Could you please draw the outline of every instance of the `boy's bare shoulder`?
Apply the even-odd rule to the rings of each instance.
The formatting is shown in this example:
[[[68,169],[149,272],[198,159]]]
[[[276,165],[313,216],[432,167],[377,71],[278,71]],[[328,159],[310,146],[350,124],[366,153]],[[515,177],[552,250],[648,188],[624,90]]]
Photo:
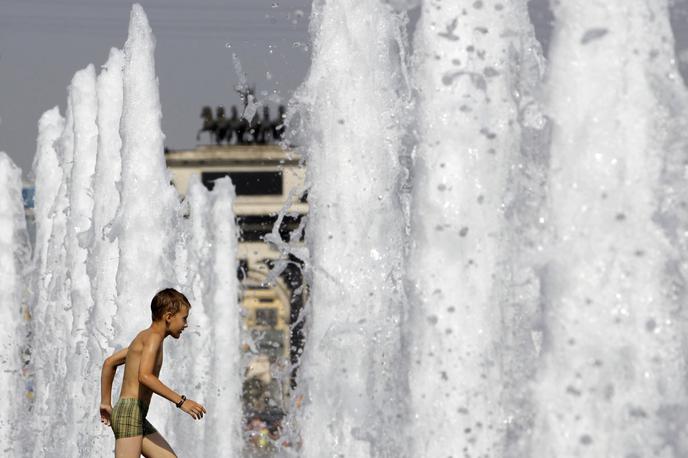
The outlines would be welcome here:
[[[145,347],[152,344],[157,346],[155,347],[161,347],[163,337],[149,329],[145,329],[137,334],[135,338],[132,341],[129,347],[129,352],[133,355],[139,355],[143,353]]]
[[[136,339],[138,339],[141,346],[142,347],[148,344],[153,343],[160,343],[162,340],[162,336],[154,332],[150,329],[145,329],[147,330],[142,331],[138,334]]]
[[[130,349],[136,351],[140,351],[152,338],[156,338],[158,336],[149,329],[145,329],[137,334],[131,343]]]

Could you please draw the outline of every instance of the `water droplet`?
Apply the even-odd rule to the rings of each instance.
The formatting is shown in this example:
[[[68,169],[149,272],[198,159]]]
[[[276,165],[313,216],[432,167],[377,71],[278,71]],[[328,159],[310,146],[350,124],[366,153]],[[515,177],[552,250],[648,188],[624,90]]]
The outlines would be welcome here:
[[[654,332],[657,327],[657,324],[655,320],[654,319],[650,319],[645,323],[645,327],[648,332]]]

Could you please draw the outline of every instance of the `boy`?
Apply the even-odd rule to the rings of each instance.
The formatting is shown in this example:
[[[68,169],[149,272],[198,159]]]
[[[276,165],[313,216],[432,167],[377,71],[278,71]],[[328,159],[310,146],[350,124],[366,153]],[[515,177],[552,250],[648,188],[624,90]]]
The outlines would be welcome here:
[[[138,457],[142,454],[146,457],[176,457],[174,451],[166,441],[145,418],[153,392],[165,398],[190,415],[196,420],[201,419],[206,412],[203,406],[175,392],[162,383],[158,378],[163,361],[163,341],[168,335],[178,339],[187,326],[190,304],[184,295],[173,289],[166,289],[157,293],[151,302],[152,324],[137,335],[128,347],[116,352],[105,360],[101,376],[101,403],[100,408],[101,422],[112,428],[116,438],[115,457]],[[122,364],[126,365],[119,399],[113,410],[111,404],[111,390],[116,368]]]

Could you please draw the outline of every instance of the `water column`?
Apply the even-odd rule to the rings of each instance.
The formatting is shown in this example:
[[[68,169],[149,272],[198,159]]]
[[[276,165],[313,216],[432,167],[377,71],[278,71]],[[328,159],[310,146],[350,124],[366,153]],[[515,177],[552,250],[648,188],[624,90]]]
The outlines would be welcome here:
[[[91,294],[91,281],[86,271],[88,237],[91,226],[91,217],[93,210],[93,191],[92,182],[96,161],[98,134],[96,122],[97,112],[96,77],[94,66],[90,65],[74,74],[70,87],[69,95],[74,117],[74,151],[71,178],[69,182],[69,213],[65,243],[67,258],[67,272],[70,290],[70,303],[68,309],[71,313],[72,322],[67,363],[68,377],[65,384],[67,404],[68,435],[63,446],[75,444],[82,453],[90,451],[86,448],[91,444],[95,428],[100,428],[95,407],[98,400],[99,386],[92,377],[88,377],[86,371],[90,362],[87,346],[88,335],[92,331],[85,326],[93,305]],[[87,409],[83,404],[85,400],[93,408]],[[74,424],[80,424],[81,428],[73,428]]]
[[[181,218],[177,229],[178,237],[175,264],[180,291],[186,294],[192,305],[187,328],[179,343],[170,346],[170,355],[171,367],[166,370],[166,383],[184,392],[190,398],[205,405],[207,409],[215,409],[207,401],[213,402],[216,396],[210,385],[210,360],[214,351],[209,318],[206,312],[206,306],[210,273],[209,268],[211,253],[210,227],[209,223],[210,200],[209,193],[196,174],[190,180],[185,202],[186,218]],[[206,433],[211,426],[207,419],[195,424],[193,428],[189,427],[190,416],[185,415],[170,415],[167,421],[175,439],[175,451],[181,456],[210,456],[204,453],[206,445]],[[212,446],[208,451],[215,450]]]
[[[497,2],[476,1],[450,2],[424,2],[416,31],[414,57],[415,81],[418,91],[416,129],[419,137],[414,163],[411,208],[411,241],[407,275],[410,304],[410,380],[412,415],[410,428],[414,446],[409,456],[506,456],[514,433],[510,430],[509,415],[520,410],[518,429],[527,428],[528,406],[517,404],[528,396],[523,391],[536,350],[528,341],[537,302],[538,280],[515,247],[523,243],[520,232],[533,225],[531,221],[518,221],[519,214],[532,218],[535,212],[521,209],[524,191],[530,188],[520,167],[533,161],[523,161],[533,139],[527,138],[541,127],[532,92],[540,77],[540,58],[524,0]],[[511,361],[520,357],[525,363],[523,372],[518,372]],[[518,289],[520,282],[530,286]]]
[[[50,346],[44,346],[49,338],[46,320],[48,311],[54,314],[50,289],[55,267],[52,253],[54,249],[53,226],[55,216],[62,218],[63,214],[55,215],[55,207],[62,177],[61,161],[55,143],[60,137],[65,127],[65,120],[60,114],[57,106],[43,113],[38,123],[37,147],[33,162],[33,174],[35,183],[34,214],[36,233],[33,251],[31,285],[33,292],[30,304],[32,339],[30,343],[32,348],[31,366],[33,373],[34,398],[30,406],[31,418],[23,425],[24,437],[36,437],[33,441],[25,440],[24,455],[30,455],[31,446],[42,441],[39,431],[45,431],[49,422],[47,387],[50,368],[48,364]],[[60,224],[59,218],[55,223]]]
[[[31,313],[41,315],[48,299],[46,294],[52,273],[47,267],[48,259],[48,249],[52,225],[51,210],[60,185],[61,174],[60,164],[54,144],[61,134],[64,128],[64,119],[60,114],[58,106],[44,112],[39,120],[38,127],[37,149],[33,162],[33,172],[35,184],[34,211],[34,216],[36,228],[36,238],[33,251],[34,283],[32,287],[34,291]]]
[[[98,107],[97,118],[98,137],[97,156],[93,181],[93,209],[91,226],[87,242],[88,247],[87,272],[90,279],[93,304],[87,323],[89,331],[88,339],[89,367],[87,371],[87,382],[95,388],[90,394],[95,397],[93,402],[100,403],[100,371],[104,360],[114,349],[111,342],[118,332],[114,328],[113,323],[116,312],[116,274],[119,262],[119,249],[117,240],[110,237],[110,227],[119,205],[120,196],[118,183],[121,178],[121,139],[119,133],[120,119],[122,110],[123,92],[122,74],[124,61],[124,56],[121,50],[112,47],[107,61],[97,78],[96,86]],[[98,412],[94,409],[88,413],[92,415],[91,443],[86,447],[92,456],[103,456],[111,453],[114,438],[110,429],[102,426],[96,417]],[[117,387],[113,387],[114,399],[118,396]]]
[[[240,356],[239,351],[240,341],[239,334],[242,318],[238,301],[239,291],[237,276],[237,234],[233,205],[236,190],[228,177],[216,181],[210,197],[210,214],[208,219],[211,229],[211,256],[206,274],[208,278],[206,308],[209,319],[212,342],[207,353],[211,356],[209,377],[206,386],[200,388],[210,395],[205,399],[209,414],[202,420],[207,422],[205,437],[205,456],[221,455],[232,456],[241,456],[243,444],[240,435],[242,429],[241,376]]]
[[[402,131],[400,122],[407,98],[403,69],[402,17],[394,14],[384,2],[361,2],[348,0],[316,2],[311,19],[314,47],[312,65],[306,81],[296,97],[307,125],[306,146],[310,210],[306,240],[310,255],[307,267],[311,294],[307,320],[308,335],[301,365],[301,382],[306,397],[299,412],[303,442],[302,456],[319,457],[335,454],[349,457],[386,456],[405,456],[402,402],[405,396],[400,353],[402,234],[405,224],[397,192]]]
[[[191,215],[190,222],[190,231],[191,237],[188,263],[187,268],[191,293],[194,300],[194,316],[192,320],[192,343],[190,347],[193,355],[192,362],[193,371],[198,375],[197,381],[201,386],[208,399],[212,391],[208,387],[210,374],[209,373],[212,356],[208,350],[213,344],[209,330],[212,322],[208,315],[208,303],[210,299],[210,277],[212,273],[210,266],[213,253],[212,249],[210,220],[211,201],[209,193],[197,174],[190,179],[189,185],[188,198]],[[231,260],[232,265],[236,262]]]
[[[113,318],[116,313],[116,275],[119,258],[118,240],[110,238],[110,227],[119,206],[120,196],[118,185],[121,178],[121,140],[119,132],[123,98],[122,74],[125,57],[120,49],[112,48],[108,59],[97,79],[98,115],[97,113],[98,138],[96,167],[93,179],[93,210],[89,250],[89,256],[87,261],[88,273],[92,283],[93,309],[90,319],[92,330],[93,355],[107,356],[112,351],[111,341],[116,331],[113,327]]]
[[[0,416],[0,448],[4,454],[21,454],[22,450],[20,438],[18,434],[27,407],[24,381],[22,375],[22,362],[20,356],[24,342],[25,330],[21,325],[26,293],[22,277],[29,265],[30,249],[22,198],[21,171],[4,152],[0,152],[0,356],[0,401],[3,407]]]
[[[40,296],[44,294],[47,299],[45,304],[36,304],[39,308],[32,310],[31,330],[32,334],[32,353],[31,360],[34,372],[35,399],[31,429],[34,438],[32,456],[60,456],[62,448],[62,438],[67,435],[66,429],[68,425],[65,393],[68,351],[70,347],[72,318],[69,308],[70,300],[65,243],[67,232],[67,222],[69,210],[69,182],[71,178],[74,150],[74,117],[70,98],[68,97],[63,131],[54,143],[59,165],[57,171],[61,179],[53,199],[46,199],[46,206],[50,201],[50,235],[46,252],[46,271],[50,273],[50,278],[44,293],[38,292]],[[36,220],[38,234],[40,225],[46,222]],[[41,183],[37,183],[37,187],[41,188]]]
[[[114,340],[120,345],[126,345],[134,338],[136,333],[150,324],[150,302],[157,290],[175,284],[173,267],[174,251],[174,232],[178,203],[176,192],[170,183],[170,177],[165,165],[160,103],[154,60],[155,41],[145,13],[139,4],[132,6],[129,28],[129,33],[124,49],[125,53],[123,107],[120,129],[122,141],[122,161],[121,202],[112,233],[119,240],[120,260],[117,275],[117,299],[118,311],[114,326],[122,332]]]
[[[557,235],[552,259],[546,273],[547,343],[541,379],[537,390],[539,407],[536,456],[625,456],[686,456],[688,450],[686,438],[685,323],[684,315],[686,258],[685,173],[686,128],[685,119],[688,99],[674,65],[673,45],[666,0],[645,0],[598,2],[576,0],[555,4],[556,23],[549,81],[549,110],[554,122],[550,184],[551,200],[551,224]]]

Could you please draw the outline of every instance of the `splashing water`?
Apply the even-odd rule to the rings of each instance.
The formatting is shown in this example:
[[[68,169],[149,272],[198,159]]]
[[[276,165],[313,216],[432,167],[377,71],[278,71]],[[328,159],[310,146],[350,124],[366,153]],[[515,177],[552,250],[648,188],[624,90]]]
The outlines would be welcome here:
[[[362,2],[316,1],[310,23],[314,41],[312,69],[292,102],[290,126],[307,158],[310,211],[304,248],[283,240],[276,229],[265,240],[305,262],[310,291],[306,322],[307,339],[285,434],[293,444],[277,454],[312,457],[535,456],[684,456],[688,453],[685,360],[685,277],[688,257],[685,164],[687,95],[676,73],[666,1],[637,0],[594,3],[575,0],[555,5],[554,41],[546,64],[534,35],[525,0],[452,2],[425,1]],[[70,88],[65,119],[53,108],[40,119],[36,161],[36,236],[31,275],[22,270],[28,260],[25,227],[19,217],[18,171],[0,154],[0,218],[0,268],[0,306],[18,312],[3,321],[2,346],[14,357],[23,338],[18,313],[23,299],[17,278],[30,276],[32,366],[35,390],[28,421],[18,425],[0,416],[3,444],[30,435],[34,440],[12,450],[22,456],[97,456],[111,453],[113,437],[97,429],[95,371],[107,352],[129,340],[148,318],[147,304],[157,288],[176,285],[194,302],[188,346],[173,346],[169,382],[201,395],[210,413],[198,432],[154,403],[150,418],[164,433],[180,440],[179,453],[198,456],[241,455],[240,365],[233,188],[229,180],[219,180],[210,194],[196,178],[181,205],[165,171],[152,35],[142,8],[134,6],[125,52],[114,50],[96,83],[93,66],[78,72]],[[20,361],[8,357],[4,396],[14,400]],[[407,10],[421,4],[412,44],[406,39]],[[189,386],[188,372],[196,372],[196,386]]]
[[[0,151],[0,348],[2,355],[0,377],[0,395],[4,405],[0,420],[0,443],[3,449],[3,453],[22,454],[23,450],[20,433],[21,429],[21,420],[28,407],[26,396],[16,396],[23,391],[22,362],[20,358],[21,346],[25,338],[25,330],[20,320],[23,314],[18,305],[25,303],[26,293],[21,279],[29,265],[30,253],[28,236],[21,196],[21,170],[14,164],[6,153]]]
[[[31,356],[36,396],[30,408],[30,420],[19,426],[20,435],[11,427],[1,429],[18,444],[25,444],[25,450],[15,449],[20,456],[105,456],[112,453],[114,439],[111,432],[98,421],[100,370],[104,359],[113,350],[126,344],[150,322],[150,300],[156,291],[170,285],[190,294],[200,332],[183,337],[190,349],[173,347],[169,381],[173,388],[203,403],[209,412],[206,421],[197,427],[193,438],[208,438],[195,448],[188,442],[191,419],[186,416],[163,422],[163,406],[153,403],[148,417],[165,436],[179,438],[178,451],[195,456],[210,456],[219,446],[233,456],[240,451],[239,415],[226,422],[224,411],[240,412],[238,287],[234,278],[236,243],[232,212],[233,188],[229,181],[217,184],[208,204],[198,204],[197,195],[190,196],[189,217],[196,225],[189,231],[182,222],[180,199],[170,183],[164,160],[159,98],[153,58],[154,40],[143,9],[136,4],[132,10],[129,35],[123,52],[114,48],[98,79],[92,65],[76,73],[70,87],[65,121],[56,108],[45,113],[39,124],[38,149],[34,173],[36,177],[36,252],[32,282]],[[194,261],[183,266],[181,254],[175,253],[175,242],[194,237],[185,255]],[[2,253],[21,259],[20,237],[13,239],[14,253],[2,244]],[[25,339],[7,334],[18,322],[9,320],[2,342],[21,342]],[[5,222],[5,207],[1,205],[4,230],[20,231],[20,227]],[[198,225],[212,220],[212,234],[204,234]],[[3,190],[2,197],[15,195],[14,188]],[[7,284],[7,291],[16,291],[16,284]],[[22,301],[13,295],[14,309]],[[25,274],[18,272],[7,278],[16,279]],[[223,365],[212,359],[222,356]],[[210,252],[207,244],[218,248]]]

